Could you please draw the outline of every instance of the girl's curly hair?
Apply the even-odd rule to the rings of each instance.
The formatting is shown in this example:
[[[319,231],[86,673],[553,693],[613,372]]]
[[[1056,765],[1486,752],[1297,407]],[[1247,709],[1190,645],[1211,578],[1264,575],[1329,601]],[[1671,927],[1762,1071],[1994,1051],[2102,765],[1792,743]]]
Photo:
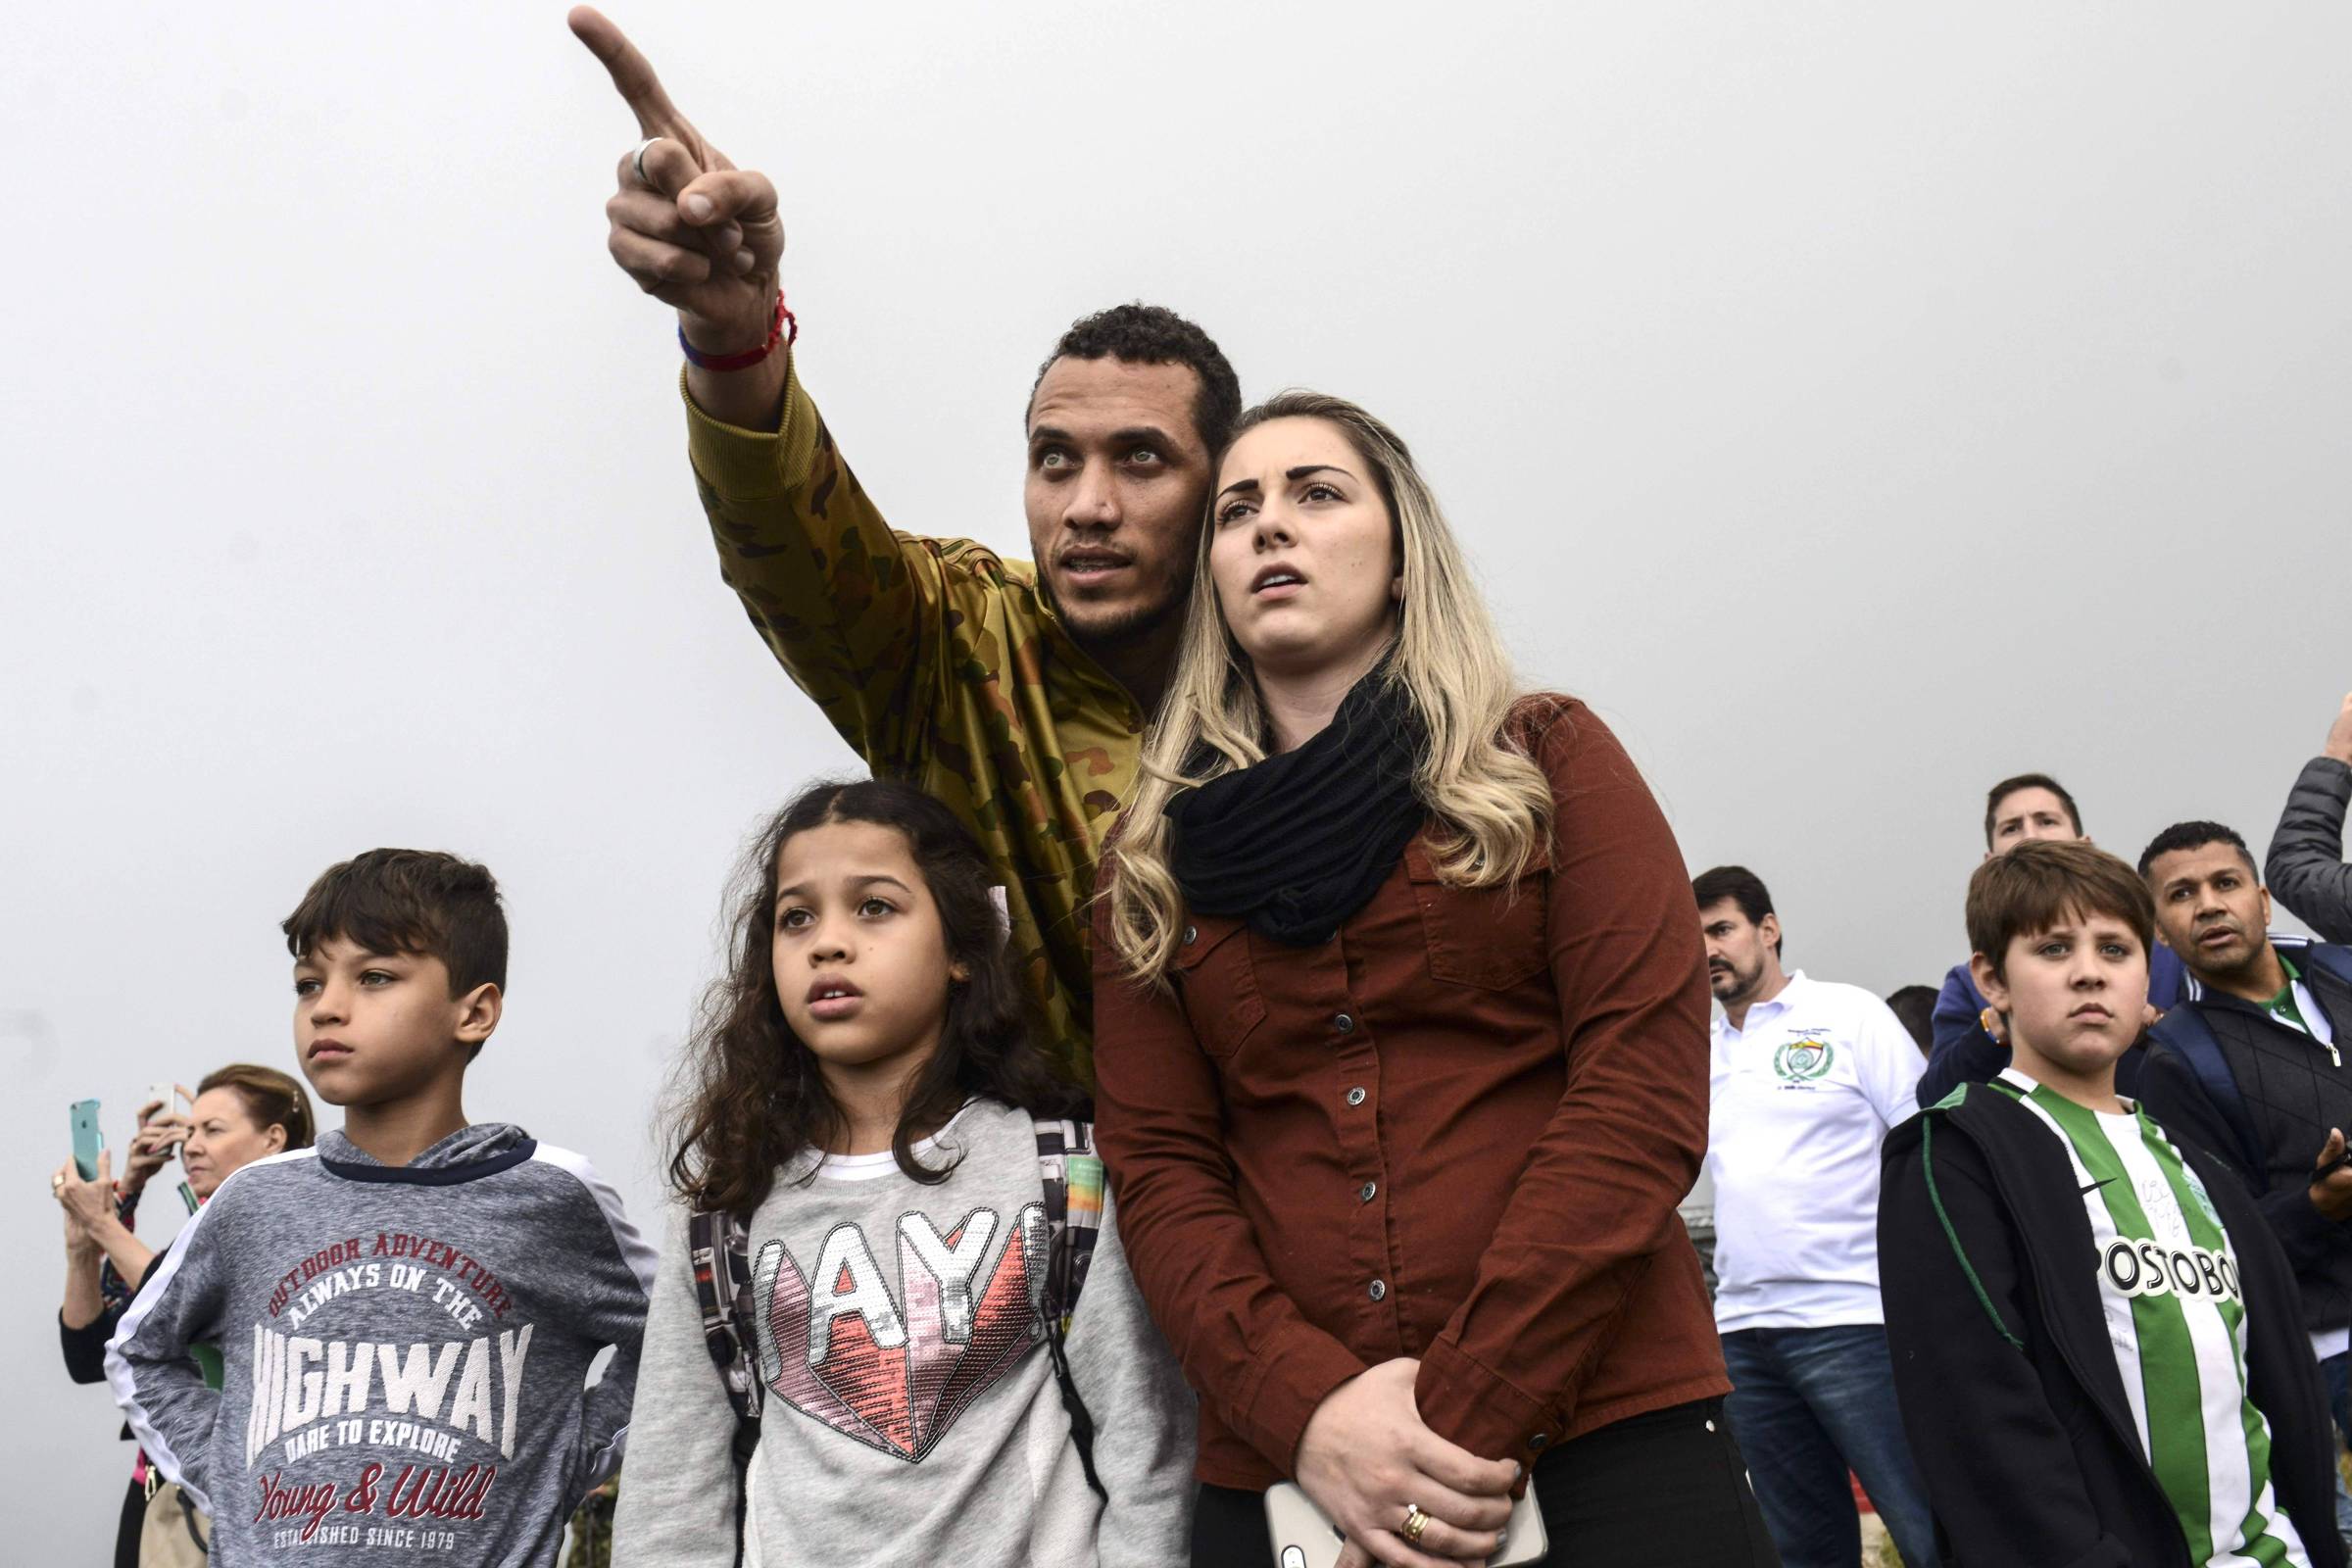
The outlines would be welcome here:
[[[872,822],[904,834],[941,916],[949,959],[970,976],[951,988],[939,1049],[915,1078],[893,1138],[893,1153],[902,1172],[927,1185],[944,1181],[954,1166],[927,1167],[913,1153],[912,1141],[949,1120],[967,1100],[983,1096],[1041,1116],[1070,1115],[1081,1107],[1080,1094],[1054,1074],[1032,1036],[1032,1012],[1006,951],[1003,918],[991,894],[998,875],[973,837],[943,804],[913,786],[884,779],[812,784],[784,806],[760,830],[740,866],[728,906],[729,966],[710,990],[678,1072],[669,1171],[672,1184],[695,1209],[749,1213],[766,1199],[781,1169],[803,1153],[835,1146],[847,1130],[812,1054],[796,1036],[782,1010],[773,968],[772,942],[777,914],[776,864],[784,844],[802,832],[834,822]]]

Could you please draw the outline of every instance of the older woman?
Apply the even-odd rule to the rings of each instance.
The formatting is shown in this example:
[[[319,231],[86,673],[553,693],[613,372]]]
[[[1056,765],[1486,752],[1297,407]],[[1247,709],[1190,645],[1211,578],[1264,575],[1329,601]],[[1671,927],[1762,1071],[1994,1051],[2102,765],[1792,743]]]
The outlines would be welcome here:
[[[1675,1211],[1696,1176],[1706,1135],[1707,993],[1685,863],[1641,777],[1600,719],[1571,699],[1519,692],[1452,536],[1400,440],[1353,404],[1293,392],[1249,413],[1222,460],[1176,674],[1147,750],[1147,778],[1111,850],[1097,916],[1099,1128],[1140,1281],[1201,1400],[1196,1563],[1272,1563],[1261,1494],[1292,1477],[1348,1540],[1341,1560],[1436,1567],[1494,1554],[1518,1477],[1531,1476],[1556,1561],[1774,1562],[1720,1404],[1728,1386],[1697,1261]]]
[[[139,1131],[132,1140],[122,1182],[113,1180],[110,1154],[101,1152],[96,1180],[83,1181],[71,1158],[53,1174],[52,1190],[65,1213],[67,1275],[60,1316],[61,1344],[69,1376],[78,1384],[104,1381],[104,1348],[122,1310],[159,1257],[131,1230],[140,1196],[149,1179],[177,1152],[189,1188],[201,1202],[241,1166],[285,1150],[309,1147],[317,1136],[311,1104],[304,1087],[284,1072],[238,1063],[221,1068],[203,1079],[184,1113],[172,1112],[159,1102],[141,1107]],[[118,1532],[115,1561],[119,1568],[136,1568],[141,1525],[155,1475],[142,1454],[136,1462]]]

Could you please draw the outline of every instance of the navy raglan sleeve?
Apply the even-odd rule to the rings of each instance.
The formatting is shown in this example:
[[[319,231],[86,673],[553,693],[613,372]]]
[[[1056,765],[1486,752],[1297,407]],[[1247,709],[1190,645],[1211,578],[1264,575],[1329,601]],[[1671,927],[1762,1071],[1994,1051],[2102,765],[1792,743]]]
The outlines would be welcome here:
[[[1957,966],[1947,974],[1932,1016],[1933,1046],[1928,1063],[1917,1085],[1917,1100],[1922,1109],[1937,1103],[1962,1082],[1988,1082],[2010,1064],[2009,1049],[1985,1033],[1981,1020],[1981,1005],[1967,980],[1965,968]]]

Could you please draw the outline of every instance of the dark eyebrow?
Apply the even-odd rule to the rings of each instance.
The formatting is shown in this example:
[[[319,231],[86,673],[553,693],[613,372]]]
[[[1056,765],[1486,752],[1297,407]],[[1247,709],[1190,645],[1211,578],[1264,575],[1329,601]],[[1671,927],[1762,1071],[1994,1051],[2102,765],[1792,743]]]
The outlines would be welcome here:
[[[1292,467],[1285,471],[1285,480],[1294,482],[1319,472],[1333,472],[1355,480],[1356,476],[1340,466],[1325,464],[1310,464]],[[1220,496],[1242,491],[1257,491],[1260,487],[1256,479],[1241,479],[1219,491]]]
[[[345,961],[356,962],[397,962],[411,956],[397,952],[385,953],[352,943]],[[329,961],[314,948],[295,959],[295,967],[312,966],[325,966]]]
[[[867,873],[851,878],[851,885],[860,887],[884,883],[896,888],[902,892],[911,894],[911,890],[896,877],[883,873]],[[801,883],[778,888],[776,894],[779,899],[796,896],[805,896],[807,889]]]
[[[1114,430],[1104,438],[1107,444],[1116,447],[1148,445],[1173,453],[1177,447],[1173,437],[1160,427],[1142,425]],[[1075,446],[1081,443],[1069,432],[1058,427],[1041,426],[1030,432],[1029,443],[1033,447],[1041,444],[1057,443]]]

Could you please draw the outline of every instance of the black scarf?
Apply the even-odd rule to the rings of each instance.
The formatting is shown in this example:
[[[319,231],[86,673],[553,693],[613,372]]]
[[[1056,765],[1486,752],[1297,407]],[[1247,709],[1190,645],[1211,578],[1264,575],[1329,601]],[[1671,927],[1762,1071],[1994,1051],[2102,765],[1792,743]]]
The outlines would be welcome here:
[[[1164,809],[1172,830],[1171,868],[1189,907],[1198,912],[1246,917],[1251,928],[1271,940],[1298,947],[1320,945],[1371,898],[1428,817],[1414,787],[1414,774],[1426,750],[1426,731],[1402,687],[1390,682],[1385,662],[1351,689],[1328,726],[1301,746],[1175,796]]]

